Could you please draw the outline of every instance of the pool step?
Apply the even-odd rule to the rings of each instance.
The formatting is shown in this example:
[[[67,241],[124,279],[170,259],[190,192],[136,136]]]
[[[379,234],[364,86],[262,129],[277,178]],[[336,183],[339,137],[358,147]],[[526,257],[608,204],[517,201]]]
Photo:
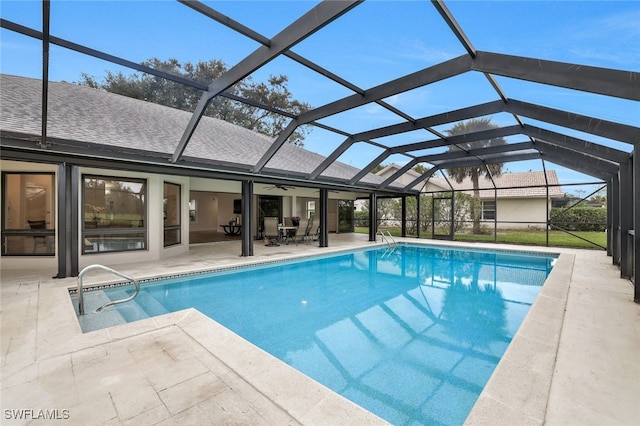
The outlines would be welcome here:
[[[163,306],[152,296],[148,293],[142,292],[136,297],[135,301],[147,314],[150,317],[162,315],[170,312]]]
[[[98,290],[84,293],[85,310],[85,314],[77,316],[81,328],[84,333],[108,327],[126,323],[127,321],[119,311],[115,309],[106,309],[101,312],[96,312],[97,308],[112,300],[101,290]],[[72,300],[77,313],[77,297]]]
[[[110,306],[104,309],[103,312],[112,311],[117,311],[122,315],[126,322],[130,322],[168,313],[168,311],[155,299],[147,293],[141,291],[135,299],[118,305]],[[113,300],[126,298],[131,294],[123,289],[109,289],[109,297]]]

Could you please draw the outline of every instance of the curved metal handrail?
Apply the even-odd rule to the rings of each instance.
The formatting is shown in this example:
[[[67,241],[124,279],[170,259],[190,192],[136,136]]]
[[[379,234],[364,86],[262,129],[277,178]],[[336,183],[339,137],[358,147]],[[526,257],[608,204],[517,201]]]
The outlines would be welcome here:
[[[380,235],[382,239],[382,242],[386,242],[387,246],[387,248],[381,257],[382,258],[394,252],[397,246],[397,243],[389,231],[387,231],[387,235],[385,235],[383,231],[379,230],[376,235]]]
[[[100,307],[95,311],[98,312],[108,306],[133,300],[139,292],[139,284],[137,280],[127,275],[102,265],[94,264],[86,267],[78,274],[78,307],[80,315],[84,315],[83,286],[83,278],[86,273],[94,269],[101,269],[111,273],[132,282],[135,286],[135,292],[131,296],[127,298],[109,302]]]

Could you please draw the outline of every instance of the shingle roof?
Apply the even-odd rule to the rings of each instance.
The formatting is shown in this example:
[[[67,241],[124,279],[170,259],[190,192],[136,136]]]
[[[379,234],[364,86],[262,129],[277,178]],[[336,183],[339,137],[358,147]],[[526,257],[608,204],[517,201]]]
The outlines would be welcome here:
[[[49,82],[47,135],[53,138],[105,145],[115,148],[135,149],[172,156],[192,113],[65,82]],[[194,161],[208,160],[250,166],[257,163],[273,142],[271,138],[221,120],[209,117],[203,117],[184,153],[184,158]],[[0,130],[33,135],[41,135],[41,101],[42,81],[35,79],[0,74]],[[310,173],[324,160],[323,156],[286,143],[267,164],[266,169],[277,169],[283,172]],[[357,174],[359,169],[337,161],[321,175],[346,180]],[[375,184],[383,181],[380,177],[370,174],[362,181]]]

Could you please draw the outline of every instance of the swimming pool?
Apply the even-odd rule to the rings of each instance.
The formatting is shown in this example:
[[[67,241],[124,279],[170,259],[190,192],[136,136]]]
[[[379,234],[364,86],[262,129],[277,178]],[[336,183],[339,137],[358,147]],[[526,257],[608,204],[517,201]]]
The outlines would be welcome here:
[[[110,315],[120,315],[127,321],[193,307],[290,365],[392,423],[462,424],[534,300],[552,267],[555,257],[501,252],[447,249],[400,244],[391,254],[384,249],[362,250],[331,256],[187,277],[144,284],[135,302],[108,309]],[[86,293],[86,304],[91,307],[91,299],[113,300],[128,296],[131,290],[121,287]]]

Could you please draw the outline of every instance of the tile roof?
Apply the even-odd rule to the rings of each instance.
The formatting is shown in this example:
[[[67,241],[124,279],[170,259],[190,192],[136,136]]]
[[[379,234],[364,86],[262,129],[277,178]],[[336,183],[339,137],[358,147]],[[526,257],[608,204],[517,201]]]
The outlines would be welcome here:
[[[553,185],[560,185],[555,170],[546,170],[546,181],[544,171],[532,171],[516,173],[504,173],[494,178],[498,198],[533,198],[546,197],[547,193],[546,184]],[[479,178],[480,198],[494,198],[493,184],[491,180],[483,177]],[[454,189],[468,192],[473,190],[473,186],[470,178],[466,178],[463,182],[458,183],[454,180],[449,178],[450,183]],[[428,181],[432,184],[439,186],[448,190],[450,186],[444,178],[433,177]],[[551,198],[563,196],[561,186],[549,186],[548,191]]]
[[[104,145],[116,150],[122,148],[172,155],[192,114],[188,112],[164,106],[65,82],[49,82],[47,135],[52,138]],[[271,145],[273,139],[263,135],[215,118],[203,117],[184,152],[185,160],[205,162],[227,163],[249,167],[255,165]],[[41,135],[41,80],[0,74],[0,130],[33,135]],[[282,173],[311,173],[326,157],[289,144],[285,144],[266,165],[265,169],[275,169]],[[336,161],[321,176],[346,180],[355,175],[360,169]],[[363,179],[364,183],[375,184],[383,181],[380,177],[370,174]]]
[[[498,190],[497,197],[502,198],[533,198],[546,197],[546,184],[555,186],[549,186],[549,196],[553,198],[563,196],[562,188],[559,186],[559,181],[555,170],[546,170],[546,181],[544,171],[534,171],[515,173],[504,173],[494,178],[496,188],[506,188]],[[436,177],[431,177],[427,182],[431,187],[429,191],[437,190],[433,186],[440,188],[445,191],[451,190],[450,183],[454,190],[470,192],[474,189],[470,177],[459,183],[452,179],[447,179]],[[481,177],[479,180],[480,194],[480,198],[493,198],[494,196],[492,180]],[[377,173],[389,175],[395,171],[399,170],[402,166],[392,163]],[[404,181],[411,182],[420,175],[413,170],[409,170],[404,174],[410,177]],[[423,182],[418,186],[420,187],[425,183]]]

